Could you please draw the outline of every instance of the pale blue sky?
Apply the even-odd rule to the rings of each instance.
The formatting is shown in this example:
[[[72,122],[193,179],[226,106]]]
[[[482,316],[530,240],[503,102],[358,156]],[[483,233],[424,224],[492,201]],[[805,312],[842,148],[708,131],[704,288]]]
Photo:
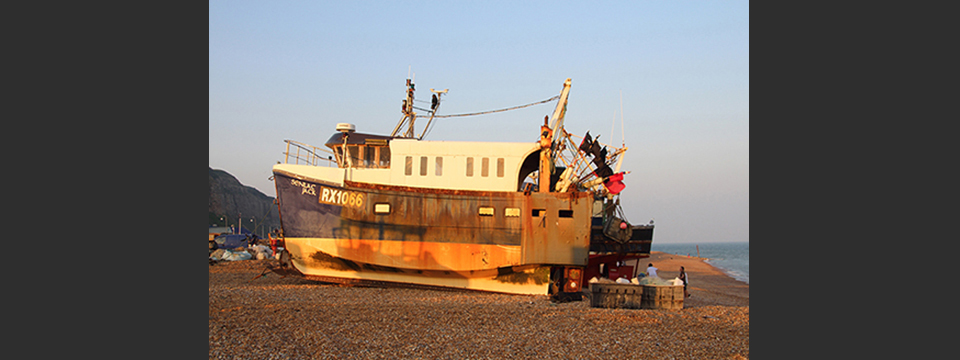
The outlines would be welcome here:
[[[415,74],[416,98],[429,101],[432,89],[449,89],[439,113],[452,114],[498,109],[540,101],[558,94],[566,77],[573,79],[565,123],[568,132],[581,136],[588,130],[602,141],[629,146],[622,169],[629,171],[622,200],[627,219],[633,223],[656,222],[654,243],[749,241],[749,3],[745,1],[601,1],[597,2],[513,1],[319,1],[213,1],[209,2],[209,167],[226,171],[271,197],[276,195],[270,178],[272,165],[283,158],[285,138],[321,146],[339,122],[355,123],[357,131],[389,135],[399,120],[408,72]],[[556,101],[520,110],[479,117],[436,119],[426,140],[497,141],[536,141],[544,116],[552,113]],[[625,136],[620,130],[621,91]]]

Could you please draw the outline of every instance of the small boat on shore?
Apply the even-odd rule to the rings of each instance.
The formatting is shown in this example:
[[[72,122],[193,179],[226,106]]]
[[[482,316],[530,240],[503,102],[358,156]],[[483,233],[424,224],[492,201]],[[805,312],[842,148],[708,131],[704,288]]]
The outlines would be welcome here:
[[[356,125],[341,122],[322,148],[286,139],[286,161],[273,167],[283,242],[289,263],[296,272],[309,279],[349,283],[372,283],[465,289],[518,294],[552,295],[559,299],[579,300],[585,278],[600,271],[600,265],[649,256],[653,225],[631,225],[624,219],[619,201],[623,175],[618,162],[626,150],[599,143],[587,133],[578,144],[563,126],[571,80],[565,80],[552,116],[539,126],[540,140],[535,142],[491,142],[429,141],[415,136],[414,125],[417,118],[429,118],[425,132],[434,119],[458,115],[437,115],[443,91],[434,91],[430,110],[413,107],[414,84],[408,79],[402,119],[389,136],[356,132]],[[419,116],[414,109],[427,113]]]

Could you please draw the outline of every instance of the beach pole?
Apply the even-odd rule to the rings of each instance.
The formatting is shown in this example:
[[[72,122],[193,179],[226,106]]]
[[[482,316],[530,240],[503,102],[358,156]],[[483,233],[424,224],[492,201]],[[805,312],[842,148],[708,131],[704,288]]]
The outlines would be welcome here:
[[[700,246],[696,245],[696,249],[698,257],[699,258],[700,258],[699,247]]]

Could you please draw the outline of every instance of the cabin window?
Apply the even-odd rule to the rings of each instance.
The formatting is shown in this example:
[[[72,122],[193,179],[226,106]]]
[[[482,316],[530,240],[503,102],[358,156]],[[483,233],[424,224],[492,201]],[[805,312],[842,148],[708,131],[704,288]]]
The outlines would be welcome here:
[[[441,176],[442,174],[443,157],[436,157],[435,174],[437,176]]]
[[[559,214],[558,214],[560,218],[572,218],[573,216],[573,211],[571,210],[559,210]]]
[[[376,167],[376,152],[377,148],[368,146],[363,148],[363,166],[367,168],[372,168]]]
[[[540,217],[543,212],[544,214],[546,210],[544,209],[532,209],[532,214],[531,212],[532,217]]]
[[[381,168],[389,168],[390,162],[390,147],[379,147],[379,152],[378,156],[379,158],[379,162],[378,166]]]
[[[502,158],[498,158],[497,163],[497,177],[504,177],[504,159]]]
[[[390,204],[386,203],[379,203],[375,204],[374,209],[375,214],[383,215],[384,214],[389,214],[390,212]]]
[[[354,167],[360,167],[362,163],[360,155],[360,146],[348,146],[347,148],[351,163],[350,164]]]
[[[472,177],[473,175],[473,157],[467,157],[466,160],[466,176],[468,177]]]
[[[428,162],[428,157],[424,156],[420,156],[420,175],[422,176],[426,176],[427,172]]]
[[[405,175],[409,176],[412,175],[412,167],[413,163],[412,156],[406,156],[405,159]]]
[[[489,173],[489,158],[483,157],[485,158],[482,158],[481,172],[481,176],[484,177],[488,177]]]
[[[520,209],[518,208],[506,208],[504,214],[505,217],[519,217],[520,215]]]
[[[493,216],[494,214],[494,208],[492,207],[480,207],[479,210],[479,215],[482,216]]]
[[[388,146],[370,145],[369,143],[365,145],[358,145],[336,146],[332,147],[338,163],[339,167],[368,168],[390,168],[390,151]]]

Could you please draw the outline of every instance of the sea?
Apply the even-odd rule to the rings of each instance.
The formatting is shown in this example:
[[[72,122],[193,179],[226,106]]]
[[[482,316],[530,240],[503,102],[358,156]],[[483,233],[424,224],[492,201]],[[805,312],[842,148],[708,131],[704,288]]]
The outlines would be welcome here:
[[[707,243],[698,244],[694,243],[659,244],[654,241],[651,246],[651,251],[658,251],[671,254],[695,257],[697,256],[697,249],[699,246],[699,256],[708,259],[704,260],[711,265],[723,271],[728,275],[736,279],[749,284],[749,242]]]

